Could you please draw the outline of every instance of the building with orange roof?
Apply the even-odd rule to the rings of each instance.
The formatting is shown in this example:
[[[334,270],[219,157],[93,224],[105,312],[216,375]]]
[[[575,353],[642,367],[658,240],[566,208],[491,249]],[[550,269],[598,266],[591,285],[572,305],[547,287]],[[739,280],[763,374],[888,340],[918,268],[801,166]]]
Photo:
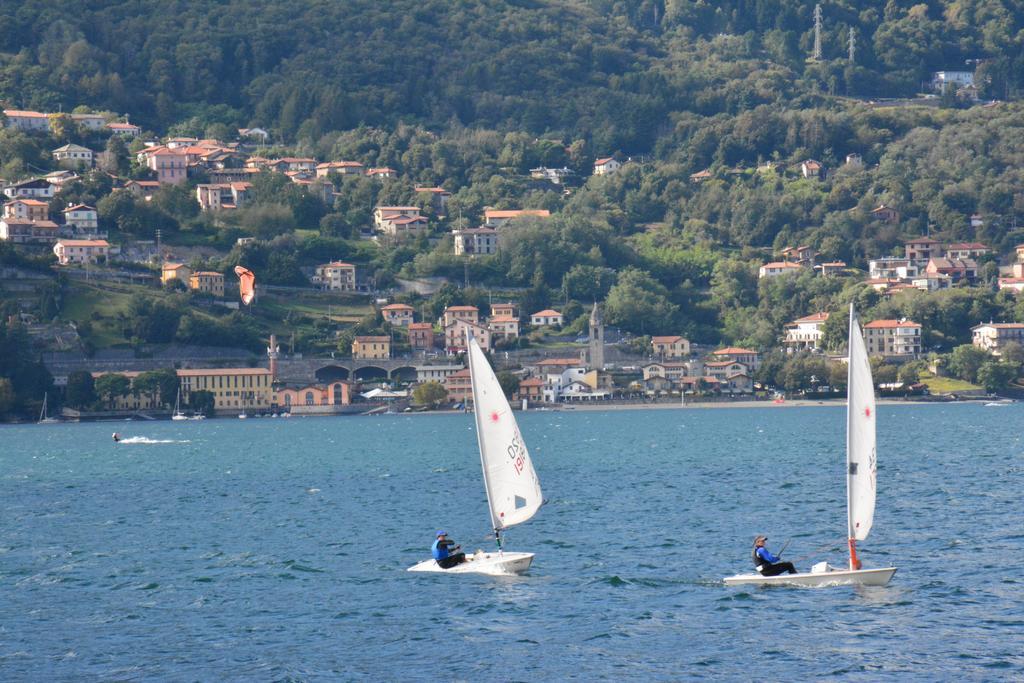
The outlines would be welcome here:
[[[544,397],[543,391],[546,383],[541,378],[531,377],[520,381],[516,392],[513,399],[520,401],[524,399],[530,402],[542,402]]]
[[[467,340],[467,332],[471,332],[483,350],[488,352],[492,347],[492,334],[489,328],[475,321],[462,318],[456,318],[444,326],[445,342],[445,348],[450,353],[460,353],[466,350]]]
[[[59,235],[59,226],[54,222],[47,220],[30,221],[11,218],[0,219],[0,241],[8,241],[12,243],[27,244],[53,244]]]
[[[223,209],[227,210],[239,208],[247,203],[252,186],[250,182],[232,182],[228,183],[221,183],[199,184],[196,189],[197,200],[200,205],[201,211],[214,211]]]
[[[82,204],[70,205],[62,211],[65,226],[71,228],[76,235],[94,235],[98,234],[98,211],[93,207]]]
[[[398,326],[407,327],[414,321],[414,313],[415,309],[410,305],[402,303],[392,303],[381,308],[381,313],[385,322]]]
[[[15,129],[25,132],[48,132],[50,127],[49,124],[49,114],[34,111],[24,110],[5,109],[3,112],[6,118],[6,126]]]
[[[185,264],[173,262],[167,262],[162,265],[161,278],[161,283],[165,285],[173,280],[179,280],[187,287],[189,283],[192,272],[191,268]]]
[[[141,128],[134,124],[118,122],[106,123],[106,127],[115,134],[122,135],[128,137],[138,137],[141,133]]]
[[[196,271],[189,277],[189,286],[191,290],[211,295],[217,298],[223,298],[225,294],[225,278],[223,274],[215,271]]]
[[[595,160],[593,174],[597,176],[609,175],[613,174],[619,170],[622,164],[612,157],[606,157],[604,158],[599,158]]]
[[[1024,292],[1024,277],[1007,277],[998,279],[998,286],[1000,290],[1011,290],[1017,292],[1017,293]]]
[[[352,264],[339,261],[335,261],[317,266],[312,280],[313,284],[317,285],[322,289],[334,291],[356,291],[356,267]]]
[[[716,361],[720,361],[729,360],[745,364],[752,371],[756,371],[760,365],[760,359],[758,351],[740,347],[728,347],[711,352],[711,356]]]
[[[661,336],[651,336],[652,354],[662,360],[671,359],[683,358],[690,355],[690,342],[681,336],[677,335],[665,335]]]
[[[427,351],[432,350],[435,346],[435,337],[433,327],[430,323],[425,322],[413,323],[408,324],[409,341],[411,348],[415,351]]]
[[[540,326],[561,327],[564,323],[564,318],[561,313],[552,309],[546,309],[541,311],[531,314],[530,319],[530,324],[534,326]]]
[[[307,414],[329,414],[336,411],[336,407],[350,405],[352,389],[350,382],[338,380],[327,384],[312,384],[301,386],[276,385],[272,387],[271,404],[273,409],[281,409],[296,415]]]
[[[485,217],[484,226],[497,229],[509,222],[523,218],[548,218],[550,215],[550,211],[541,209],[537,210],[532,209],[516,210],[507,210],[485,209]]]
[[[864,325],[864,334],[868,354],[886,357],[917,357],[921,352],[921,340],[922,326],[915,322],[904,319],[897,320],[891,319],[884,319],[870,322]]]
[[[355,161],[334,161],[330,162],[325,162],[317,164],[315,169],[317,177],[325,177],[332,173],[340,175],[363,175],[365,171],[364,165]]]
[[[475,323],[479,323],[479,310],[476,306],[460,305],[455,305],[446,307],[439,322],[442,328],[446,327],[455,320],[464,320]]]
[[[57,256],[59,265],[63,265],[106,262],[110,254],[111,245],[105,240],[91,240],[59,239],[53,247],[53,252]]]
[[[448,395],[448,399],[455,402],[472,403],[472,391],[470,370],[466,368],[448,375],[445,379],[443,383]]]
[[[216,412],[228,414],[251,411],[262,411],[271,408],[272,386],[272,378],[270,370],[265,368],[222,368],[218,369],[178,369],[177,373],[180,383],[183,400],[188,402],[193,392],[204,391],[212,393],[214,397],[214,408]]]
[[[503,315],[499,316],[493,315],[487,320],[487,326],[491,333],[494,340],[506,340],[515,339],[520,336],[520,322],[518,317]]]
[[[432,208],[437,215],[441,216],[445,215],[447,207],[447,203],[451,196],[451,192],[447,191],[442,187],[436,187],[414,186],[414,192],[418,193],[429,194]]]
[[[185,182],[187,178],[187,156],[184,149],[161,146],[140,151],[140,155],[144,158],[147,167],[155,172],[159,183],[175,185]]]
[[[986,324],[982,323],[971,328],[973,345],[999,356],[1007,343],[1012,342],[1024,345],[1024,324],[1018,323],[997,323],[991,322]]]
[[[381,335],[369,335],[365,336],[356,336],[352,344],[352,355],[354,359],[361,360],[386,360],[390,358],[390,350],[391,342],[390,337]]]
[[[785,336],[783,342],[788,353],[803,351],[817,352],[822,350],[821,345],[824,325],[830,314],[826,312],[820,312],[797,319],[785,325]]]
[[[774,277],[788,273],[801,272],[804,267],[798,264],[786,261],[781,262],[772,262],[766,263],[759,268],[759,279],[770,277]]]
[[[26,198],[24,199],[17,199],[7,202],[3,206],[3,217],[23,221],[32,221],[49,220],[49,203],[35,199]]]

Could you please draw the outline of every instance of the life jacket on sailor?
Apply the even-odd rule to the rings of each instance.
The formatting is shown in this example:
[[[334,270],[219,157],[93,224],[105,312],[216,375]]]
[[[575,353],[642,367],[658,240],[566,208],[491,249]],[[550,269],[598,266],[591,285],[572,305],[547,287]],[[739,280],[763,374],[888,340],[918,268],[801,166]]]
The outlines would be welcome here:
[[[432,546],[432,553],[433,559],[438,560],[446,559],[449,555],[447,544],[441,546],[442,539],[438,538]]]
[[[754,547],[752,553],[752,557],[755,568],[758,573],[762,573],[763,571],[770,563],[766,560],[762,558],[758,555],[759,547]]]

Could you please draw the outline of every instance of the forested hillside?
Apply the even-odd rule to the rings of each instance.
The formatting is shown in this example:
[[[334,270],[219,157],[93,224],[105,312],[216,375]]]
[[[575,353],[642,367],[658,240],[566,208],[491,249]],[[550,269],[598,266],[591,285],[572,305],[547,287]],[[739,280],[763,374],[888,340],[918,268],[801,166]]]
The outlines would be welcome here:
[[[25,0],[0,10],[0,96],[16,107],[52,110],[80,105],[132,114],[138,122],[158,131],[186,121],[201,127],[217,121],[233,127],[255,124],[275,130],[284,141],[315,140],[326,132],[364,124],[389,127],[401,120],[420,122],[434,129],[458,125],[558,134],[588,140],[598,149],[651,150],[675,113],[734,113],[762,104],[811,103],[816,92],[865,96],[894,96],[915,93],[934,70],[963,68],[966,60],[980,60],[978,81],[985,97],[1014,97],[1024,85],[1024,3],[1009,1],[823,3],[822,62],[808,63],[813,47],[813,3],[790,0],[734,0],[714,3],[673,0],[472,2],[465,0],[332,1],[146,0],[75,3],[74,12],[62,0]],[[848,62],[849,29],[855,34],[855,60]]]
[[[789,321],[856,301],[866,319],[909,317],[923,324],[925,350],[946,352],[971,341],[970,326],[987,319],[1024,322],[1024,298],[998,287],[1024,231],[1024,1],[822,3],[821,59],[814,59],[814,3],[790,0],[660,1],[288,1],[136,0],[130,2],[26,0],[0,8],[0,105],[11,110],[100,112],[141,125],[147,141],[188,135],[238,144],[265,160],[298,156],[390,169],[395,177],[330,174],[333,192],[319,197],[282,172],[256,173],[245,204],[228,211],[201,211],[195,195],[210,169],[190,167],[185,183],[164,185],[150,197],[112,190],[129,179],[150,180],[154,173],[136,157],[144,143],[75,125],[68,116],[51,116],[45,130],[0,129],[0,176],[10,184],[57,169],[52,151],[71,142],[103,155],[100,170],[64,184],[48,205],[54,218],[71,203],[92,205],[114,244],[154,239],[159,229],[164,245],[206,248],[191,265],[229,275],[238,263],[256,269],[263,284],[308,288],[314,267],[334,258],[352,262],[373,291],[393,291],[398,277],[443,276],[451,283],[431,298],[403,295],[427,320],[451,303],[487,304],[489,290],[513,289],[522,314],[559,305],[572,335],[585,330],[587,305],[604,301],[607,321],[635,334],[683,334],[697,342],[776,348]],[[260,336],[284,322],[299,330],[298,351],[348,353],[352,334],[384,330],[380,317],[339,319],[314,308],[276,311],[256,326],[227,325],[196,309],[191,294],[155,291],[121,307],[141,321],[134,328],[96,308],[50,296],[33,316],[76,320],[88,343],[219,343],[261,348]],[[881,290],[866,284],[869,259],[903,254],[903,242],[925,234],[944,243],[984,242],[975,275],[941,291]],[[548,209],[552,216],[503,229],[499,253],[471,258],[454,255],[452,230],[480,226],[485,209]],[[430,227],[418,240],[371,241],[373,206],[420,206]],[[788,277],[760,278],[758,267],[798,244],[812,247],[823,263],[844,262],[831,278],[810,267]],[[962,71],[974,78],[973,92],[932,92],[934,71]],[[48,269],[53,256],[3,248],[0,261]],[[607,156],[624,163],[614,175],[594,176],[594,161]],[[564,184],[529,177],[536,166],[568,172]],[[271,136],[258,150],[237,129],[259,126]],[[444,212],[419,188],[443,187],[450,195]],[[843,345],[838,325],[826,337],[830,351]],[[26,308],[9,297],[0,302],[4,314]],[[167,325],[146,326],[156,310]]]

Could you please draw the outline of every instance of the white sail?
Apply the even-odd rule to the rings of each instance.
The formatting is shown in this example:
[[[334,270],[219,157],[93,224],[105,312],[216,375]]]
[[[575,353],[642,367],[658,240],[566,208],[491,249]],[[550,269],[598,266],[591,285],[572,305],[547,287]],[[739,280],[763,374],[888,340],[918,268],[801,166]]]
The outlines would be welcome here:
[[[477,341],[467,329],[467,346],[476,424],[483,474],[493,527],[498,530],[528,521],[542,505],[542,495],[538,479],[511,408],[493,371]]]
[[[872,526],[876,500],[876,429],[875,400],[871,369],[858,318],[852,304],[850,309],[849,340],[847,434],[848,538],[859,540],[866,540]]]

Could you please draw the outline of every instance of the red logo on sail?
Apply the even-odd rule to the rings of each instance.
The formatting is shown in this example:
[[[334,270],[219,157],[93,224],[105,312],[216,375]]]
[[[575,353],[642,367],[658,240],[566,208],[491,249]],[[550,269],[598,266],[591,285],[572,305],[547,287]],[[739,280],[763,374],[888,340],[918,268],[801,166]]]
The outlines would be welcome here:
[[[870,407],[866,407],[864,413],[865,411],[865,416],[869,418],[871,417],[871,411]]]
[[[498,412],[496,411],[492,411],[491,415],[490,413],[490,418],[492,422],[498,422],[500,417]]]

